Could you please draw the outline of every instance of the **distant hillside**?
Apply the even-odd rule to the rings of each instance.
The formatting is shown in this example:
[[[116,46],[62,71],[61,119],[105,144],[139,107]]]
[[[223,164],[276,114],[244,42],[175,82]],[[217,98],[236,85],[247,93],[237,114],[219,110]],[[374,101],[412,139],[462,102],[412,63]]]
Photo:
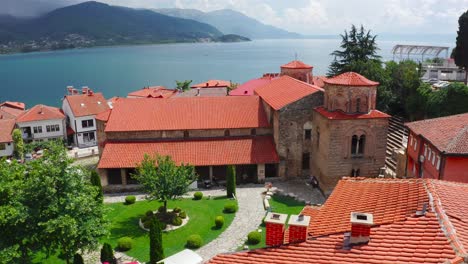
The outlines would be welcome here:
[[[28,51],[108,45],[155,43],[212,41],[219,41],[223,34],[213,26],[192,20],[173,17],[161,14],[148,10],[139,10],[123,7],[113,6],[96,2],[87,2],[57,9],[40,17],[32,19],[17,19],[5,16],[0,17],[0,45],[0,49],[14,49],[22,51]]]
[[[172,8],[168,9],[153,9],[155,12],[176,17],[190,19],[209,24],[215,27],[225,34],[235,34],[247,37],[253,39],[284,38],[302,38],[300,34],[290,32],[268,25],[266,25],[254,19],[234,10],[226,9],[209,12],[204,12],[193,9],[183,9]]]
[[[0,0],[0,15],[9,15],[17,17],[33,17],[41,15],[51,11],[57,8],[65,6],[68,4],[70,4],[69,1],[58,1],[36,0]]]

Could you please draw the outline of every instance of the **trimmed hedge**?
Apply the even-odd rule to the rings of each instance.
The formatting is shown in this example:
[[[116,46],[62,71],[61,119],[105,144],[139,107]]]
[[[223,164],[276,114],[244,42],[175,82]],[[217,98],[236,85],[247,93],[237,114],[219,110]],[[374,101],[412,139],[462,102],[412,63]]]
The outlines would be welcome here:
[[[176,206],[173,210],[174,213],[180,213],[182,211],[181,208],[177,207]]]
[[[136,201],[136,197],[134,196],[126,196],[125,200],[125,204],[130,205],[130,204],[134,204]]]
[[[195,192],[194,195],[194,200],[201,200],[203,196],[203,193],[201,192]]]
[[[179,214],[179,217],[183,219],[184,219],[188,216],[187,215],[185,211],[181,211]]]
[[[163,211],[164,213],[165,209],[163,205],[158,208],[158,212],[162,213]]]
[[[152,217],[154,215],[153,211],[149,210],[144,214],[148,217]]]
[[[189,236],[187,240],[186,247],[192,249],[196,249],[201,247],[203,243],[203,241],[200,235],[198,235],[194,234],[194,235]]]
[[[131,249],[133,245],[133,239],[129,237],[123,237],[117,240],[117,246],[120,251],[127,251]]]
[[[181,217],[175,217],[172,221],[172,223],[171,224],[175,226],[180,226],[182,224],[182,220]]]
[[[223,216],[216,216],[215,219],[215,224],[216,228],[221,229],[224,224],[225,221]]]
[[[228,203],[227,202],[224,206],[224,212],[227,213],[234,213],[236,212],[238,208],[237,209],[237,204],[232,202]]]
[[[248,238],[247,240],[248,244],[252,245],[256,245],[256,244],[260,243],[261,239],[261,233],[257,231],[253,231],[248,234]]]

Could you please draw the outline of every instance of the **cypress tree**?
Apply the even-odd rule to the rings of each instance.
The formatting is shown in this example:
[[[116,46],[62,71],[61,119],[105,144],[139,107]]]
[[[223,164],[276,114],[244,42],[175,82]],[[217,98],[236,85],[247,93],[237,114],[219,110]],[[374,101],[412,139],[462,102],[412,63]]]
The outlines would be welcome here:
[[[459,29],[457,33],[456,46],[452,53],[454,59],[457,66],[464,69],[466,73],[465,78],[465,85],[468,81],[468,11],[467,11],[461,15],[458,21],[459,23]]]
[[[84,264],[84,262],[83,258],[80,254],[76,253],[73,258],[73,264]]]
[[[227,167],[226,188],[227,192],[227,197],[232,198],[236,193],[236,169],[234,165],[230,165],[228,166]]]
[[[100,178],[100,177],[96,171],[94,170],[92,170],[91,173],[91,184],[96,187],[97,187],[98,191],[98,193],[96,197],[96,200],[103,201],[103,192],[101,183]]]
[[[150,243],[150,262],[151,264],[155,264],[159,261],[163,259],[164,259],[164,254],[162,238],[162,225],[160,221],[155,217],[153,217],[152,222],[150,226],[150,231],[149,235]]]
[[[116,264],[117,261],[116,260],[113,253],[113,250],[110,244],[106,243],[104,243],[102,248],[101,250],[101,254],[100,259],[102,264],[104,262],[108,262],[111,264]]]

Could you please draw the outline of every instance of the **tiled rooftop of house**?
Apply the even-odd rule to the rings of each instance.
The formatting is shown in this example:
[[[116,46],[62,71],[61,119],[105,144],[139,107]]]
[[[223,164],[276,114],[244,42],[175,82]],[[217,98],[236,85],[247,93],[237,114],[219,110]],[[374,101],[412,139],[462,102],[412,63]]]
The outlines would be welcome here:
[[[15,108],[21,110],[25,110],[25,104],[21,102],[14,102],[10,101],[6,101],[2,103],[0,103],[0,107],[3,106],[11,108]]]
[[[351,114],[343,113],[345,112],[339,110],[335,111],[332,112],[327,110],[323,107],[318,107],[314,109],[314,110],[319,113],[323,116],[329,119],[341,120],[352,119],[362,119],[383,118],[390,118],[390,115],[389,115],[378,110],[372,110],[367,113],[361,113]]]
[[[281,68],[298,69],[311,69],[314,67],[303,62],[298,60],[295,60],[281,66]]]
[[[290,104],[299,100],[304,97],[309,95],[324,90],[318,87],[301,81],[288,76],[283,76],[276,79],[274,79],[269,83],[263,86],[259,87],[255,89],[255,94],[259,95],[264,101],[274,109],[278,110]]]
[[[14,119],[20,115],[24,112],[25,104],[20,102],[12,102],[6,101],[2,103],[0,103],[0,119]]]
[[[110,116],[105,130],[106,132],[129,131],[174,130],[213,129],[252,128],[270,127],[259,97],[255,96],[245,97],[234,97],[226,96],[224,97],[176,97],[163,100],[122,98],[116,102]]]
[[[223,97],[228,95],[227,92],[227,88],[225,87],[212,87],[209,89],[202,89],[200,88],[192,89],[178,93],[173,97],[196,97],[194,96],[203,97]]]
[[[89,92],[91,93],[72,95],[67,95],[63,100],[67,100],[73,113],[75,117],[89,116],[98,114],[109,109],[109,105],[108,105],[106,100],[101,93],[97,93]]]
[[[151,87],[146,87],[142,89],[132,92],[128,93],[129,98],[130,97],[151,98],[168,98],[176,94],[178,92],[174,89],[169,89],[163,86],[155,86]]]
[[[229,92],[229,95],[234,96],[247,96],[254,95],[254,90],[259,87],[263,86],[269,83],[274,79],[270,77],[261,77],[263,78],[253,79],[248,81],[240,85],[235,89]]]
[[[189,139],[172,141],[150,142],[111,142],[106,144],[101,158],[99,163],[98,168],[133,168],[138,163],[142,161],[145,154],[149,154],[170,155],[175,162],[180,163],[184,162],[196,166],[222,165],[229,164],[254,164],[277,163],[279,160],[272,137],[270,136],[258,136],[254,137],[230,138],[196,139]]]
[[[463,114],[449,116],[406,123],[405,125],[414,133],[422,136],[433,144],[437,148],[441,151],[444,151],[448,153],[464,154],[468,153],[468,113]]]
[[[46,120],[64,119],[66,117],[65,116],[62,110],[58,108],[44,105],[36,105],[19,116],[16,120],[18,123],[27,122]]]
[[[232,84],[231,83],[230,81],[220,80],[208,80],[208,81],[197,84],[191,86],[191,88],[213,88],[224,87],[228,87]]]
[[[383,179],[361,178],[346,178],[341,180],[327,201],[320,209],[305,207],[303,213],[312,217],[309,227],[309,238],[304,242],[230,254],[221,254],[210,260],[210,264],[239,263],[249,264],[258,263],[268,263],[272,264],[291,263],[462,263],[466,252],[465,248],[468,244],[468,229],[466,213],[468,209],[468,185],[435,180],[415,179]],[[344,246],[344,234],[351,230],[350,212],[372,213],[374,220],[370,233],[370,239],[367,243],[352,245],[348,250]]]
[[[323,79],[323,81],[327,84],[335,85],[348,86],[376,86],[380,84],[377,82],[372,81],[361,75],[357,73],[353,72],[348,72],[329,78]]]
[[[11,142],[13,141],[12,136],[12,132],[15,126],[15,120],[13,119],[0,119],[0,143],[6,143]]]

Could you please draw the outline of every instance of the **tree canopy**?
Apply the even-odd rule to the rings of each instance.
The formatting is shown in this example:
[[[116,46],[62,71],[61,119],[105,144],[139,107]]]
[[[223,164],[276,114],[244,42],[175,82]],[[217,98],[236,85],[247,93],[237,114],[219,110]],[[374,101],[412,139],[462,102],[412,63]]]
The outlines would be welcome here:
[[[29,261],[34,253],[40,251],[45,252],[49,255],[60,251],[68,263],[78,250],[94,249],[98,244],[98,239],[102,236],[107,234],[107,222],[104,218],[105,210],[102,203],[95,199],[98,189],[90,184],[90,175],[83,168],[71,166],[71,160],[67,158],[65,150],[61,142],[50,145],[41,158],[25,163],[0,161],[0,238],[0,258],[8,263],[20,260],[24,263]]]
[[[458,21],[459,25],[459,29],[457,33],[456,46],[452,54],[453,57],[457,66],[461,68],[465,69],[466,73],[465,80],[466,85],[468,81],[468,10],[461,15]]]
[[[133,176],[144,188],[146,192],[148,192],[150,199],[158,200],[163,202],[165,210],[167,209],[167,201],[178,197],[188,192],[188,188],[197,178],[194,166],[182,164],[178,167],[170,156],[163,156],[157,155],[153,157],[146,154],[142,162],[136,167],[136,172]]]
[[[176,79],[176,89],[181,92],[190,90],[190,85],[192,82],[192,80],[178,81]]]

